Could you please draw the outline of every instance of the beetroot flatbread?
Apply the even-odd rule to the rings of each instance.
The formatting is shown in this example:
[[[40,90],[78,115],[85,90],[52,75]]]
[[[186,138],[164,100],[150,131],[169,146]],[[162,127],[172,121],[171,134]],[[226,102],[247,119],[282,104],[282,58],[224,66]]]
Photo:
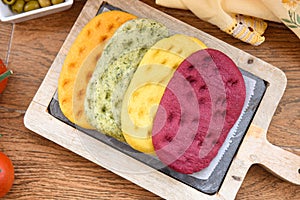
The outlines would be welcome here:
[[[209,49],[204,49],[196,52],[181,63],[168,85],[162,98],[154,120],[152,132],[152,138],[155,151],[160,160],[174,170],[186,174],[190,174],[199,171],[208,166],[211,161],[215,156],[226,138],[228,133],[240,115],[244,104],[246,92],[244,80],[241,73],[233,61],[223,53],[217,50]]]

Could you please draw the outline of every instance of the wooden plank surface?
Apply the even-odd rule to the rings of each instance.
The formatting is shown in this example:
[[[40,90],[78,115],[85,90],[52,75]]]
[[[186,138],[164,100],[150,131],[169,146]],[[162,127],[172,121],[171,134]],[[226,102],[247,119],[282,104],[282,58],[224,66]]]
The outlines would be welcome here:
[[[16,180],[13,189],[5,198],[10,199],[83,199],[161,199],[151,193],[88,161],[26,129],[23,124],[24,113],[42,81],[80,11],[85,1],[75,1],[74,6],[68,11],[15,25],[12,41],[12,47],[9,58],[9,65],[15,72],[5,93],[0,96],[0,131],[4,136],[0,141],[0,150],[8,154],[14,162],[16,169]],[[142,0],[146,3],[161,10],[206,32],[260,58],[285,71],[288,79],[287,90],[276,112],[269,129],[268,139],[273,143],[288,150],[300,155],[300,122],[300,82],[299,78],[300,68],[300,41],[286,28],[280,24],[270,23],[266,35],[267,41],[259,47],[254,47],[240,42],[220,31],[215,27],[196,18],[190,12],[163,8],[156,6],[152,0]],[[250,170],[238,194],[237,199],[295,199],[300,198],[300,191],[299,187],[283,181],[270,174],[258,166],[254,166]],[[3,51],[2,44],[10,33],[10,27],[0,34],[1,44],[1,53]]]
[[[8,52],[10,49],[11,39],[11,35],[13,27],[13,25],[12,24],[8,24],[0,23],[1,36],[0,45],[0,57],[5,64],[8,57]]]

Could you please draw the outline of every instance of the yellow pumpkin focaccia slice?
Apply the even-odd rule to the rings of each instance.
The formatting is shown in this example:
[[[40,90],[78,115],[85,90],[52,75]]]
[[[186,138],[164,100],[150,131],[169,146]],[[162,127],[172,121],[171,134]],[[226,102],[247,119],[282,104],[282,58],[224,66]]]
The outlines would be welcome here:
[[[173,75],[174,72],[184,59],[196,51],[207,47],[198,39],[179,34],[158,41],[154,46],[150,48],[143,58],[132,79],[125,94],[123,101],[121,115],[121,125],[122,131],[127,143],[136,150],[146,153],[154,154],[154,148],[152,142],[152,128],[153,120],[156,114],[157,108],[163,95],[165,88]]]
[[[80,67],[76,78],[74,82],[73,101],[73,108],[72,112],[74,115],[74,121],[77,126],[88,129],[95,129],[95,127],[91,126],[87,119],[87,118],[84,111],[84,103],[87,85],[93,73],[96,66],[97,62],[101,56],[106,42],[103,42],[95,47],[85,59]]]
[[[121,103],[125,92],[132,76],[144,55],[146,51],[161,39],[169,36],[169,32],[166,26],[154,20],[145,18],[139,18],[128,21],[119,28],[108,42],[99,61],[87,88],[85,104],[85,111],[89,122],[98,130],[103,133],[114,137],[124,142],[124,140],[120,125],[120,115]]]
[[[76,76],[77,78],[78,71],[83,61],[96,46],[106,41],[111,37],[118,27],[120,27],[124,23],[129,20],[136,18],[136,16],[120,11],[109,11],[98,15],[88,22],[81,31],[76,38],[71,47],[67,55],[63,64],[58,83],[58,98],[60,107],[63,113],[71,122],[75,123],[73,109],[73,99],[74,83]]]

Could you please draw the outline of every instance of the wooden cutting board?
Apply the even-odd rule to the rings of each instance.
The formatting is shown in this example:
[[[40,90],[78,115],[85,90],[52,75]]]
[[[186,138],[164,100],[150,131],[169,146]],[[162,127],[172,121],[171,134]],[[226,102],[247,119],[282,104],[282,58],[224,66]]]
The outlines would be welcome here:
[[[234,199],[251,165],[259,163],[276,175],[292,183],[300,185],[300,157],[284,150],[269,143],[266,138],[267,131],[272,118],[285,89],[287,82],[285,75],[281,70],[247,53],[225,43],[199,30],[150,7],[136,0],[129,0],[125,1],[117,0],[109,0],[105,1],[93,0],[87,2],[49,70],[43,82],[32,101],[24,117],[24,122],[26,127],[40,135],[82,156],[89,160],[98,164],[144,188],[166,199]],[[63,62],[68,51],[76,37],[86,23],[95,16],[99,8],[104,1],[123,10],[138,16],[150,18],[160,21],[168,27],[172,33],[182,33],[196,37],[203,41],[208,47],[220,50],[232,58],[239,67],[264,80],[267,84],[267,88],[255,115],[249,127],[245,137],[228,171],[219,191],[213,195],[207,195],[150,167],[123,153],[99,141],[55,118],[49,114],[48,109],[50,102],[56,91],[59,75]],[[103,152],[100,154],[95,154],[92,152]]]

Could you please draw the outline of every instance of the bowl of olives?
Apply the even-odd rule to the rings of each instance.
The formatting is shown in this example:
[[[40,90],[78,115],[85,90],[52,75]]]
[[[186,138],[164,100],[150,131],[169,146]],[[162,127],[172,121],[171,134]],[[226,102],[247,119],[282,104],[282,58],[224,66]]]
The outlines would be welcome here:
[[[24,21],[40,17],[69,9],[73,4],[73,0],[0,0],[0,20],[4,22],[18,23]]]

